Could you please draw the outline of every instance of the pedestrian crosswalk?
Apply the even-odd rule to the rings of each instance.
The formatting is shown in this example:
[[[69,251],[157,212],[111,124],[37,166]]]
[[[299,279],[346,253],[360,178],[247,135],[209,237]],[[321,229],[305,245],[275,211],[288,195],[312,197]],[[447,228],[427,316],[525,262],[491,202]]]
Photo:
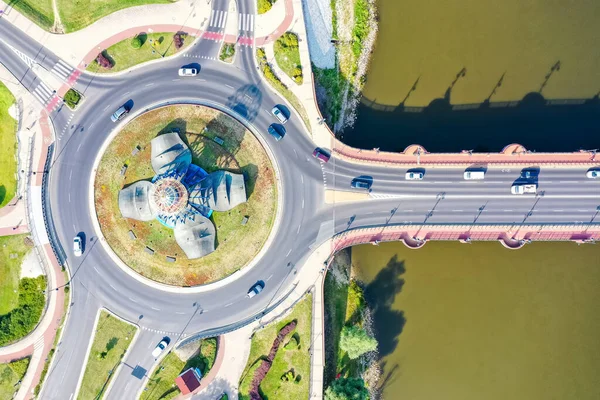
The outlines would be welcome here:
[[[45,106],[52,98],[55,94],[53,90],[49,89],[47,85],[40,81],[36,88],[31,92],[34,96],[41,104]]]
[[[209,28],[213,28],[218,30],[222,30],[225,28],[227,19],[228,12],[223,10],[213,10],[215,9],[211,10],[211,15],[210,19]]]
[[[254,15],[250,14],[239,14],[238,21],[238,30],[241,32],[246,32],[250,33],[254,31]]]
[[[74,70],[70,65],[65,62],[61,60],[57,60],[59,61],[52,67],[51,72],[52,73],[60,79],[64,81],[68,80],[68,79],[73,72]]]

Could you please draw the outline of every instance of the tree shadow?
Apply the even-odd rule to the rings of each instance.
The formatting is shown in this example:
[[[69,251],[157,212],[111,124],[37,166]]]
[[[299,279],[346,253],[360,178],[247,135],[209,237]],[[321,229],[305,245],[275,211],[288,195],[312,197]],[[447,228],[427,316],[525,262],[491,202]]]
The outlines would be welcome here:
[[[381,367],[382,375],[379,380],[377,388],[377,391],[380,395],[384,392],[386,388],[394,383],[398,377],[399,369],[399,364],[394,364],[391,368],[387,369],[387,362],[383,361],[380,366]]]
[[[187,121],[181,118],[177,118],[170,122],[158,132],[156,136],[158,136],[169,133],[177,132],[184,143],[186,142],[186,135],[185,135],[187,128]]]
[[[241,168],[244,178],[245,182],[246,192],[247,199],[249,199],[254,192],[259,173],[258,166],[254,164],[249,164]]]
[[[107,352],[111,351],[117,344],[119,340],[117,337],[112,337],[107,343],[106,348]]]
[[[0,185],[0,205],[3,202],[6,196],[6,189],[4,185]]]
[[[146,43],[148,36],[146,32],[141,32],[136,35],[140,40],[141,42],[141,46],[142,46]]]
[[[398,343],[398,337],[402,333],[406,320],[403,311],[398,311],[393,309],[395,299],[397,294],[399,294],[405,282],[401,275],[405,273],[405,262],[397,260],[397,255],[394,255],[387,264],[365,288],[365,298],[372,312],[374,328],[379,343],[378,350],[381,358],[393,353]]]

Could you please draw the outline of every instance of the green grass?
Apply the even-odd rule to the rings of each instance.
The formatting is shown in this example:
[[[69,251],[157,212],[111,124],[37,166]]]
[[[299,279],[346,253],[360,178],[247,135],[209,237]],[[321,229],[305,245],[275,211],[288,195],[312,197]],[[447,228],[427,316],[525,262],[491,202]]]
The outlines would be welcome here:
[[[284,343],[296,334],[299,341],[299,348],[293,349],[287,349],[281,345],[273,361],[271,368],[259,387],[264,399],[307,399],[309,395],[310,367],[311,324],[312,308],[312,295],[307,296],[296,305],[290,315],[278,322],[268,325],[263,329],[255,333],[252,339],[250,354],[239,387],[239,400],[249,400],[249,391],[254,372],[260,363],[261,359],[267,356],[279,330],[293,320],[297,320],[297,325],[293,334],[287,336]],[[293,368],[295,376],[301,376],[298,383],[281,381],[281,377]]]
[[[298,38],[296,34],[291,32],[286,32],[285,34],[278,38],[274,44],[274,52],[276,61],[279,67],[292,79],[299,85],[303,83],[301,64],[299,51]]]
[[[190,368],[200,368],[203,377],[208,373],[214,364],[216,358],[217,346],[216,338],[202,339],[198,344],[200,351],[197,355],[184,362],[173,352],[169,353],[155,369],[150,376],[148,383],[139,400],[167,400],[176,397],[180,392],[174,383],[176,378],[184,371]]]
[[[108,147],[98,169],[95,185],[96,208],[100,224],[107,241],[119,257],[134,270],[151,279],[174,285],[194,286],[220,279],[247,265],[258,253],[267,239],[273,225],[277,207],[277,188],[275,175],[269,158],[260,142],[237,121],[215,110],[205,107],[184,105],[165,107],[149,112],[130,122]],[[175,127],[183,133],[179,136],[191,147],[193,163],[210,172],[220,169],[247,174],[246,188],[247,201],[226,212],[214,212],[212,218],[216,228],[216,250],[205,257],[189,260],[174,239],[173,231],[156,221],[142,222],[122,218],[118,206],[118,192],[125,185],[144,179],[150,179],[154,174],[150,161],[151,146],[150,141],[160,133],[171,132]],[[218,136],[226,142],[221,147],[211,139]],[[151,247],[156,252],[153,256],[144,252],[145,245]],[[124,178],[119,175],[123,164],[129,165]],[[142,148],[134,157],[131,153],[136,144]],[[178,258],[173,264],[165,260],[166,255]],[[130,240],[128,230],[134,230],[137,240]],[[250,219],[244,227],[240,224],[246,214]]]
[[[149,4],[163,4],[174,2],[170,0],[81,0],[77,1],[71,0],[56,0],[62,24],[64,25],[66,32],[71,32],[82,29],[103,17],[122,9]]]
[[[25,374],[29,365],[30,359],[28,358],[23,358],[23,359],[0,365],[0,399],[12,399],[14,395],[18,390],[20,385],[16,383],[21,381]]]
[[[230,43],[224,43],[221,49],[219,57],[221,61],[228,62],[226,63],[231,63],[233,60],[235,53],[235,45]]]
[[[78,396],[78,398],[83,400],[101,398],[111,378],[112,374],[120,363],[138,328],[113,316],[105,311],[101,311],[89,356],[87,360],[85,371]]]
[[[112,73],[121,71],[145,62],[173,55],[178,52],[173,42],[173,32],[151,33],[145,33],[141,32],[137,36],[142,39],[143,45],[139,48],[133,48],[132,43],[133,37],[125,39],[109,47],[105,52],[113,62],[113,67],[109,69],[100,67],[95,60],[86,67],[88,71],[99,73]],[[194,38],[188,35],[185,38],[183,47],[179,51],[184,49],[191,44]]]
[[[298,99],[279,79],[274,72],[271,66],[267,61],[265,51],[261,48],[257,48],[256,55],[257,62],[263,74],[267,80],[281,95],[285,97],[296,110],[304,121],[306,128],[310,130],[310,125],[306,111]]]
[[[342,80],[342,78],[336,68],[330,69],[321,69],[313,65],[312,68],[316,84],[325,90],[325,95],[321,97],[321,101],[325,102],[319,105],[322,111],[327,117],[328,122],[332,124],[336,123],[340,117],[342,106],[342,90],[348,83]]]
[[[275,2],[277,1],[275,0],[257,0],[257,6],[258,14],[263,14],[270,10]]]
[[[355,0],[354,7],[354,26],[352,34],[353,38],[352,49],[355,57],[357,60],[360,56],[362,49],[362,43],[366,38],[369,32],[368,20],[369,16],[369,6],[366,0]]]
[[[6,3],[10,4],[18,11],[35,23],[46,30],[50,30],[54,24],[54,14],[52,4],[52,0],[14,0],[16,1],[7,0]]]
[[[31,245],[25,241],[29,234],[0,237],[0,316],[8,313],[18,305],[19,300],[19,296],[18,292],[22,260],[31,248]]]
[[[64,100],[65,102],[71,109],[75,109],[79,103],[81,99],[81,94],[75,90],[71,88],[65,93]]]
[[[17,162],[15,158],[17,147],[16,131],[17,127],[17,122],[9,115],[8,110],[11,105],[15,103],[15,98],[5,85],[0,82],[0,207],[5,206],[14,197],[17,186],[15,175],[17,171]]]

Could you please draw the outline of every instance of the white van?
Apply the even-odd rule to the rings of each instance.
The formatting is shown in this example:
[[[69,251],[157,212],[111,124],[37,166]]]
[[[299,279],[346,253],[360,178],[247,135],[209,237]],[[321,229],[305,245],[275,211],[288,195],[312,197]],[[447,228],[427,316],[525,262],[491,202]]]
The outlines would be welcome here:
[[[483,180],[485,176],[485,171],[481,170],[468,170],[464,172],[464,179],[467,180]]]

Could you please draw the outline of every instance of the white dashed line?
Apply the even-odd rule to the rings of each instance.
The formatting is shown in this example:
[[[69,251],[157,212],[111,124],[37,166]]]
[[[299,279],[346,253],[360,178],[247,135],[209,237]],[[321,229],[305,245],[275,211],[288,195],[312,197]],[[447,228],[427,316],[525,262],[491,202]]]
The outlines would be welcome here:
[[[160,311],[159,310],[161,309],[154,307],[150,307],[154,310]]]
[[[149,87],[154,85],[154,83],[148,83],[150,84],[146,84],[145,87]]]
[[[273,275],[272,273],[266,280],[267,283],[271,278]]]
[[[301,228],[302,224],[301,223],[298,227],[297,232],[298,234]]]
[[[229,87],[227,88],[233,89],[233,86],[226,84],[223,86]]]
[[[95,265],[94,267],[93,267],[96,272],[99,273],[99,271],[96,267]]]
[[[304,199],[302,199],[302,209],[304,209],[305,203]]]
[[[292,250],[291,248],[287,253],[286,256],[287,258],[289,256]]]
[[[109,285],[110,285],[112,289],[116,291],[117,290],[113,285],[109,283]]]
[[[178,312],[180,311],[176,312],[176,314],[182,315],[185,313],[183,312]]]
[[[133,299],[134,298],[129,297],[129,300],[135,303],[137,303],[137,300]]]
[[[227,304],[224,306],[226,308],[232,305],[234,303],[232,302]]]

